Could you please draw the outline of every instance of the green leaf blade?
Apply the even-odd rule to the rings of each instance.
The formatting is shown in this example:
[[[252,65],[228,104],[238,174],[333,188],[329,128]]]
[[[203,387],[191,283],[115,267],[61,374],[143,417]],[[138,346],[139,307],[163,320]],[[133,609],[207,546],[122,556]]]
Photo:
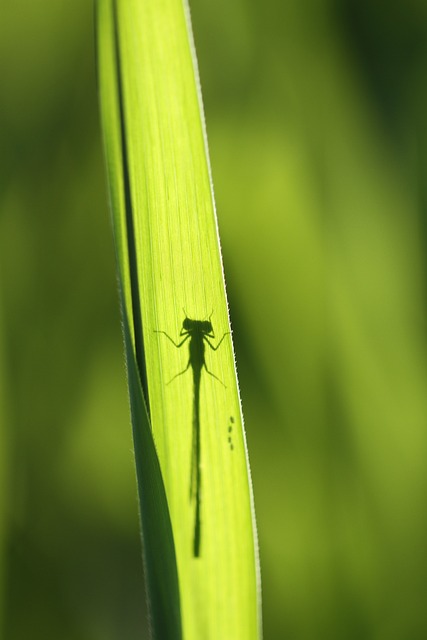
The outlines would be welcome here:
[[[184,318],[212,322],[216,336],[209,338],[214,346],[230,329],[200,100],[189,33],[188,13],[180,0],[117,1],[117,16],[110,1],[100,1],[100,13],[108,24],[109,36],[100,45],[100,89],[104,131],[105,143],[125,317],[132,319],[129,341],[142,379],[149,411],[153,437],[163,477],[175,545],[184,639],[211,638],[256,639],[260,633],[259,588],[252,496],[231,338],[228,334],[216,352],[205,345],[205,364],[218,380],[202,369],[200,387],[201,495],[200,518],[201,557],[194,558],[195,504],[190,498],[194,402],[192,366],[181,376],[189,362],[189,340],[179,350],[161,332],[165,332],[178,343]],[[142,365],[137,354],[138,339],[143,343],[144,361]],[[119,47],[116,60],[107,48]],[[136,322],[137,310],[141,315],[141,323]],[[126,194],[127,173],[130,193]],[[131,215],[132,233],[128,230]],[[135,282],[138,296],[136,309]]]

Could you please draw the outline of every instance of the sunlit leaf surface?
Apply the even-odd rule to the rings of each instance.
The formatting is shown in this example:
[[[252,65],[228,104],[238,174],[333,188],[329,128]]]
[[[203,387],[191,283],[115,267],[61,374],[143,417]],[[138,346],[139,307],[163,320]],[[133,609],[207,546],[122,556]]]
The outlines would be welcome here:
[[[179,594],[170,590],[174,603],[179,598],[184,639],[258,638],[260,624],[258,584],[253,513],[247,458],[233,355],[199,93],[195,75],[195,59],[189,36],[189,19],[181,0],[115,2],[100,0],[98,7],[99,75],[102,116],[120,280],[128,345],[128,372],[132,394],[142,388],[169,509],[177,563]],[[139,474],[143,533],[143,539],[168,525],[166,516],[144,519],[144,497],[146,489]],[[144,468],[146,452],[137,439],[134,446],[138,469]],[[169,578],[173,587],[173,568],[170,564],[164,587],[167,592]],[[173,556],[169,536],[164,535],[170,561]],[[161,547],[146,550],[146,554],[162,554]],[[156,604],[157,590],[149,595]],[[139,371],[140,384],[132,380]],[[162,608],[157,602],[157,615],[162,615]]]

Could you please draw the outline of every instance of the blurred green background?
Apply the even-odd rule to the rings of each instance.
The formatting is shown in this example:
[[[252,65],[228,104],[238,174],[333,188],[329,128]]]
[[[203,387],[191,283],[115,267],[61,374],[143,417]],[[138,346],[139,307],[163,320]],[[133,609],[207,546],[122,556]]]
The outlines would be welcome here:
[[[216,197],[256,501],[263,588],[264,627],[266,640],[369,639],[421,640],[427,637],[427,286],[427,3],[423,0],[398,0],[391,4],[375,0],[216,0],[192,0],[191,7],[202,84]],[[97,104],[92,3],[87,0],[3,0],[0,13],[0,637],[9,640],[126,640],[146,637],[146,619],[130,429],[112,237],[109,220]]]

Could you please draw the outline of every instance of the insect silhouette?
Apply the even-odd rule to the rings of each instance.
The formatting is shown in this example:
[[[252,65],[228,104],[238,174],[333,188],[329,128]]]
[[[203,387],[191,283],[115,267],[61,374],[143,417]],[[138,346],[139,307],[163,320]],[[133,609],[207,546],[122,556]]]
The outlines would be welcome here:
[[[224,383],[213,373],[208,369],[205,359],[205,343],[215,352],[229,333],[225,332],[216,346],[209,340],[215,338],[212,324],[210,320],[196,320],[191,319],[186,315],[179,335],[185,337],[178,343],[164,331],[155,331],[164,335],[173,343],[175,347],[180,348],[189,340],[189,358],[186,368],[174,376],[168,383],[169,384],[178,377],[185,374],[191,366],[193,374],[193,421],[190,485],[190,500],[195,502],[195,516],[193,550],[194,557],[200,557],[201,535],[201,446],[200,423],[200,387],[202,368],[225,387]]]

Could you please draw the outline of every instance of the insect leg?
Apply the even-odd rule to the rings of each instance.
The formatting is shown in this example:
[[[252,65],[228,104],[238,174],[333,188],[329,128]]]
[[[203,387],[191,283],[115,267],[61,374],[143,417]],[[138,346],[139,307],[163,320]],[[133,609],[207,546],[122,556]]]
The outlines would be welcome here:
[[[215,346],[212,344],[206,335],[203,336],[203,338],[208,345],[209,345],[212,350],[216,351],[219,347],[223,341],[226,336],[230,334],[230,332],[225,332],[218,344]]]
[[[167,384],[168,385],[178,377],[184,374],[189,368],[191,364],[191,359],[190,359],[185,369],[182,371],[178,373],[174,376],[173,377]]]
[[[222,382],[223,381],[219,378],[213,373],[209,370],[206,364],[207,363],[203,363],[203,365],[207,373],[218,381],[226,388],[226,385]]]
[[[186,341],[190,336],[190,335],[188,332],[180,343],[176,343],[165,331],[159,330],[155,330],[155,333],[159,333],[163,334],[173,343],[175,347],[180,348]]]

